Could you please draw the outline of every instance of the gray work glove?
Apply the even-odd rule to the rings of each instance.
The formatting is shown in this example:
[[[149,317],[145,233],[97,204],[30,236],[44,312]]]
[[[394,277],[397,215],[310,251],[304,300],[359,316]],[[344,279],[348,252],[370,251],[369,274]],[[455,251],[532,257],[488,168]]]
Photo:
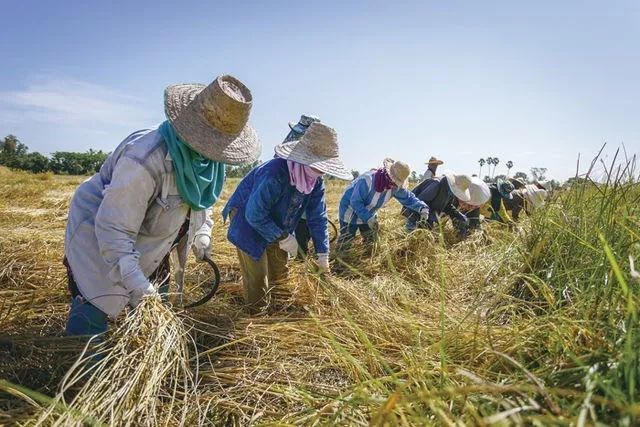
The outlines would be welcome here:
[[[298,250],[298,244],[296,238],[292,234],[288,234],[288,236],[278,242],[280,248],[288,253],[290,258],[296,257]]]
[[[203,234],[196,237],[193,246],[193,251],[195,256],[198,261],[202,261],[205,257],[210,257],[211,253],[211,237]]]
[[[146,288],[136,288],[129,293],[129,305],[134,308],[138,306],[144,297],[150,297],[158,295],[157,292],[151,283],[149,283]]]
[[[329,254],[327,253],[320,253],[322,254],[317,254],[317,262],[319,269],[320,274],[325,274],[330,272],[329,258]]]

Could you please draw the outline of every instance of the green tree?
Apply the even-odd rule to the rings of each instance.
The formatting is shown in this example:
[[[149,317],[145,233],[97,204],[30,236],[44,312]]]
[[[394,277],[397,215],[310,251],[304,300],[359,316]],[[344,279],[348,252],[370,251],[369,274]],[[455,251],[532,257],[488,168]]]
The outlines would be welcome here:
[[[546,176],[547,168],[538,167],[534,167],[530,169],[530,171],[533,177],[534,181],[542,181],[546,179]]]

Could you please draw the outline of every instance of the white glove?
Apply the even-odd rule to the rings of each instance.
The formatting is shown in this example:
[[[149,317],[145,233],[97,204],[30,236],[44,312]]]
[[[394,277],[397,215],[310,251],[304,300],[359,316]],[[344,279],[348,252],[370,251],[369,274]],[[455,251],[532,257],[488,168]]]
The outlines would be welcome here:
[[[157,295],[157,292],[150,282],[146,288],[137,288],[131,291],[129,295],[129,305],[134,308],[138,306],[144,297],[155,296]]]
[[[329,258],[329,254],[327,253],[320,253],[322,254],[317,254],[317,263],[319,268],[319,272],[322,274],[329,273],[330,271]]]
[[[205,256],[210,256],[211,252],[211,237],[207,235],[200,235],[196,237],[193,246],[193,251],[195,256],[197,260],[202,261]]]
[[[419,213],[420,213],[421,220],[428,221],[430,212],[428,207],[425,207],[421,209]]]
[[[367,224],[372,230],[376,230],[378,227],[378,221],[376,216],[375,215],[371,217],[370,218],[367,222]]]
[[[297,256],[298,250],[298,245],[297,241],[293,235],[289,234],[287,237],[279,241],[279,246],[282,250],[286,251],[289,255],[289,257],[293,258]]]

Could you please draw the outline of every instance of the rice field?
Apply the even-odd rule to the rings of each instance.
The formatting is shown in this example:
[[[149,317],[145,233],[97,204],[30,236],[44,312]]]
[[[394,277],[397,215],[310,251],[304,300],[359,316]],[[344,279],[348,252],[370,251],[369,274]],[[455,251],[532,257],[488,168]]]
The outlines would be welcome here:
[[[349,256],[331,261],[334,272],[330,277],[317,276],[313,262],[294,262],[289,283],[276,289],[276,300],[267,314],[251,318],[243,310],[239,268],[234,248],[226,240],[220,212],[238,181],[230,180],[216,208],[213,257],[221,271],[222,282],[218,294],[209,303],[191,310],[149,299],[141,309],[112,323],[106,341],[86,346],[62,335],[68,307],[65,270],[62,264],[64,230],[69,199],[83,177],[37,175],[0,169],[0,425],[468,425],[638,425],[640,421],[640,332],[638,325],[640,281],[631,264],[640,258],[640,189],[637,183],[614,177],[602,185],[586,181],[554,195],[547,207],[521,222],[516,231],[494,224],[460,242],[449,225],[435,231],[419,230],[406,235],[396,201],[381,211],[381,239],[372,249],[357,245]],[[344,182],[328,182],[330,216],[334,220]],[[189,264],[187,280],[194,287],[209,274],[206,265]]]

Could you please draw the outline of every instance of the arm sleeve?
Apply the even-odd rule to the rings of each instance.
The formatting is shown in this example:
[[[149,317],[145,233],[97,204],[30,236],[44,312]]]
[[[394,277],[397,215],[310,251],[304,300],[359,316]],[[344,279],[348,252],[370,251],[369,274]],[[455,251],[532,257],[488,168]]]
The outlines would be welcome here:
[[[370,190],[368,185],[365,179],[360,179],[355,185],[352,192],[350,202],[351,207],[354,211],[358,217],[360,219],[365,222],[368,222],[370,218],[375,214],[366,208],[365,201],[368,195]]]
[[[274,222],[271,216],[271,210],[281,196],[282,190],[282,186],[275,177],[266,177],[252,192],[247,202],[245,213],[245,218],[252,228],[262,236],[269,243],[276,241],[285,231]]]
[[[307,223],[314,245],[317,254],[329,253],[329,246],[328,223],[327,210],[325,198],[325,188],[323,182],[319,182],[310,195],[310,199],[306,208],[306,213]]]
[[[447,214],[452,220],[460,221],[464,221],[465,217],[453,204],[454,203],[448,203],[443,212]]]
[[[122,283],[125,288],[130,291],[134,289],[147,287],[149,281],[142,271],[139,264],[140,253],[135,248],[136,239],[155,190],[155,182],[146,169],[134,160],[124,157],[118,161],[113,173],[111,182],[103,191],[103,198],[95,218],[95,232],[101,256],[110,268],[108,278],[115,283]]]
[[[424,202],[417,198],[415,194],[408,190],[403,188],[399,188],[393,192],[393,197],[405,207],[411,210],[416,212],[420,212],[424,208],[428,209],[428,206]]]

